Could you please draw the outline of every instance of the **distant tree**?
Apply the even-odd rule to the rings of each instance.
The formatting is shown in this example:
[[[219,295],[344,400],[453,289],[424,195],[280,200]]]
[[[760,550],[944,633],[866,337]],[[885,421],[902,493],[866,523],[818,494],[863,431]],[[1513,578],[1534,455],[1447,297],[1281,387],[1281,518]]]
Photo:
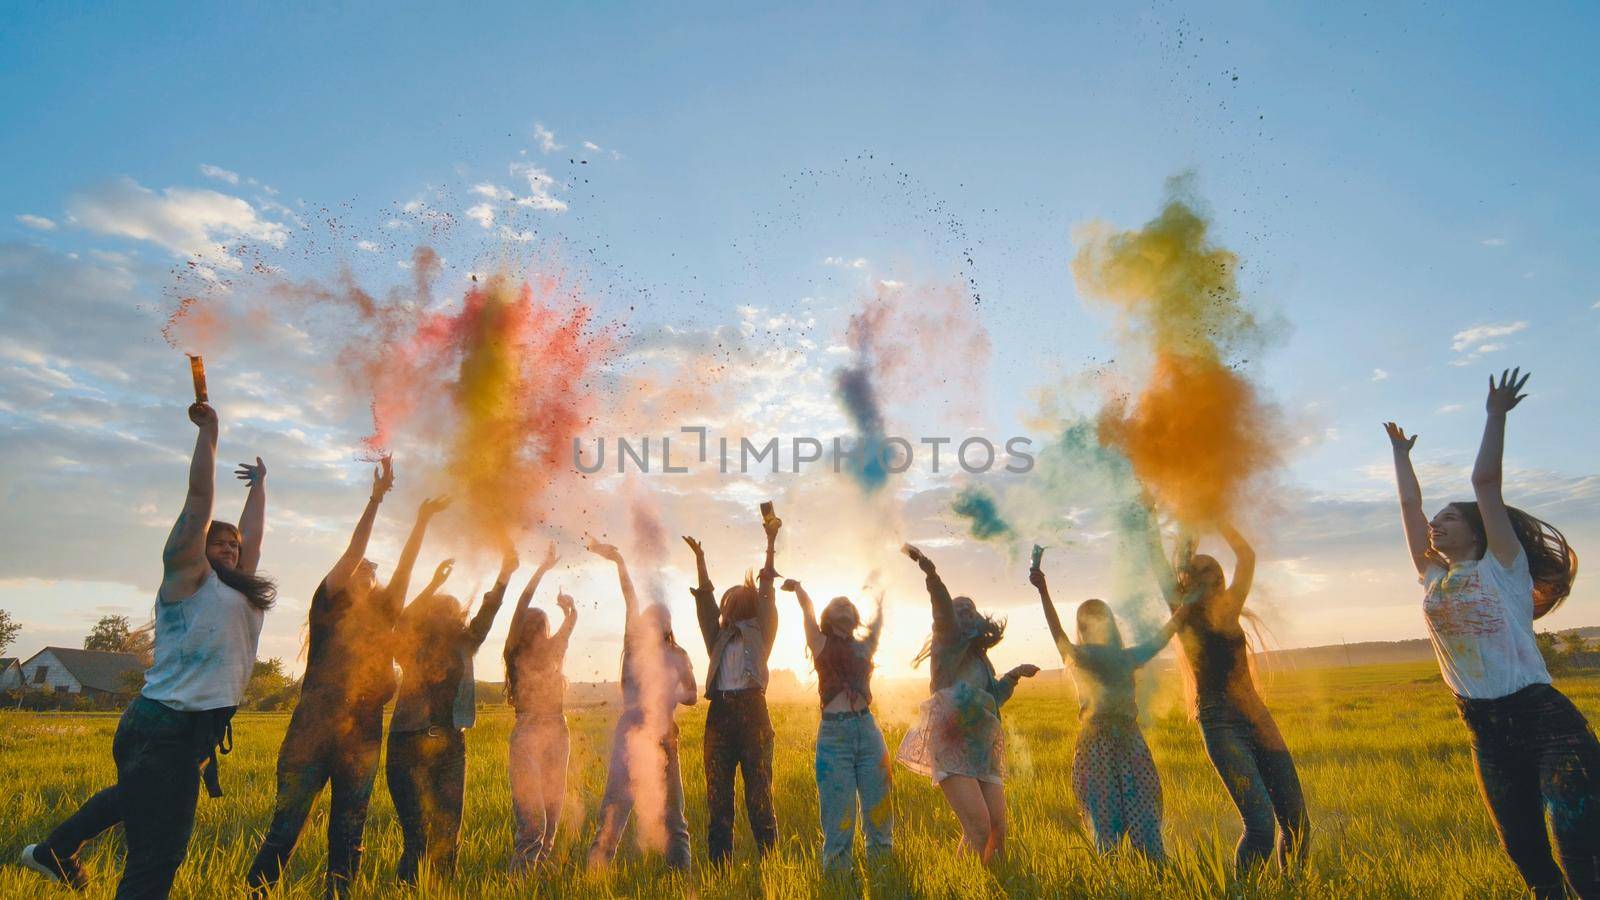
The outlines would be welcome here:
[[[84,640],[84,649],[111,652],[133,653],[138,655],[148,663],[152,653],[152,639],[148,629],[130,629],[128,617],[119,615],[102,616]]]
[[[1571,631],[1560,634],[1560,652],[1570,660],[1579,658],[1587,654],[1590,650],[1589,643],[1577,631]]]
[[[1565,664],[1558,646],[1556,634],[1546,631],[1535,633],[1536,645],[1547,667],[1553,673],[1559,673]]]
[[[21,628],[21,624],[13,619],[8,611],[0,609],[0,656],[13,643]]]
[[[299,682],[285,672],[281,659],[272,658],[267,660],[256,660],[241,705],[245,709],[270,711],[283,708],[293,702],[298,693]]]

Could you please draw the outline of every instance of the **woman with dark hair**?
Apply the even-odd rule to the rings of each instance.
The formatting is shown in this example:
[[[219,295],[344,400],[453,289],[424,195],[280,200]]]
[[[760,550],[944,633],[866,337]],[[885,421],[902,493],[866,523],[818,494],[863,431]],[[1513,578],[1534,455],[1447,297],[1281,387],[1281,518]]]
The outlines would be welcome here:
[[[386,764],[387,783],[403,833],[403,848],[396,876],[403,883],[416,884],[419,864],[426,859],[440,875],[453,872],[459,840],[465,775],[465,730],[474,724],[476,707],[473,658],[485,639],[503,599],[508,581],[518,566],[518,556],[508,542],[497,579],[469,624],[464,606],[452,596],[438,592],[453,568],[453,559],[441,563],[428,587],[401,613],[396,642],[402,675],[391,721]]]
[[[237,476],[250,486],[239,526],[212,520],[218,415],[208,403],[191,404],[187,415],[198,428],[185,502],[163,549],[163,574],[155,608],[154,659],[140,694],[122,715],[112,746],[118,783],[97,793],[41,843],[26,846],[22,853],[22,865],[80,890],[87,882],[75,858],[83,844],[120,821],[125,827],[126,859],[117,892],[119,898],[165,897],[184,858],[193,828],[199,784],[204,780],[209,796],[221,796],[216,756],[231,749],[231,718],[242,698],[253,667],[263,621],[277,594],[274,582],[256,573],[264,529],[266,468],[258,456],[255,465],[241,464]]]
[[[921,706],[921,719],[902,739],[896,758],[910,770],[931,778],[941,788],[961,824],[965,846],[985,863],[1004,856],[1006,816],[1003,780],[1004,735],[998,710],[1012,695],[1020,678],[1036,676],[1040,668],[1030,664],[1019,665],[998,679],[988,653],[1003,638],[1004,624],[980,613],[970,597],[952,598],[930,558],[909,544],[902,549],[924,572],[934,618],[931,637],[913,662],[913,666],[930,659],[932,697]]]
[[[744,583],[727,589],[718,605],[700,542],[686,535],[684,539],[695,555],[698,583],[691,591],[695,599],[699,626],[708,652],[706,695],[709,702],[703,745],[708,811],[708,858],[713,865],[726,862],[732,855],[735,812],[735,774],[742,771],[747,817],[758,854],[764,855],[777,841],[777,826],[772,794],[773,731],[764,693],[769,681],[767,663],[775,642],[778,620],[774,590],[774,547],[782,521],[763,509],[763,526],[766,536],[766,558],[757,583],[747,575]]]
[[[1072,782],[1078,806],[1101,854],[1113,851],[1126,836],[1133,848],[1158,863],[1163,860],[1161,787],[1151,754],[1139,728],[1134,673],[1157,655],[1177,632],[1194,606],[1183,604],[1152,639],[1133,647],[1125,647],[1112,608],[1100,599],[1085,600],[1076,611],[1078,642],[1074,645],[1060,622],[1039,563],[1042,549],[1037,547],[1028,580],[1037,588],[1047,624],[1064,661],[1071,665],[1079,699],[1082,727],[1074,755]]]
[[[590,540],[588,550],[616,564],[625,611],[621,680],[623,707],[614,729],[606,783],[598,815],[598,828],[587,857],[590,870],[602,869],[613,860],[629,818],[637,811],[636,841],[642,848],[665,853],[667,867],[687,871],[692,859],[679,762],[678,728],[674,716],[677,705],[694,706],[698,695],[691,660],[674,639],[668,607],[654,602],[641,607],[623,557],[615,546]]]
[[[883,624],[882,594],[878,596],[874,617],[860,637],[861,615],[848,597],[833,597],[818,619],[809,596],[798,580],[788,579],[781,589],[794,592],[800,605],[808,650],[815,664],[822,707],[815,759],[821,825],[824,837],[822,868],[839,869],[850,865],[858,801],[868,854],[888,852],[892,847],[891,767],[884,738],[871,712],[870,678]]]
[[[576,609],[572,596],[558,592],[557,603],[563,614],[562,625],[551,634],[546,612],[529,606],[542,578],[559,559],[553,542],[516,604],[504,650],[507,696],[517,715],[509,739],[509,774],[515,824],[512,871],[525,870],[548,859],[553,850],[563,806],[569,749],[569,737],[563,707],[566,682],[562,670],[568,643],[576,621]]]
[[[1185,606],[1193,607],[1180,623],[1177,634],[1194,692],[1194,706],[1208,756],[1242,819],[1243,832],[1236,847],[1235,866],[1241,873],[1273,857],[1275,846],[1279,865],[1285,867],[1305,857],[1309,824],[1300,780],[1292,757],[1271,714],[1257,690],[1252,676],[1249,644],[1242,622],[1255,568],[1255,551],[1238,531],[1224,522],[1218,529],[1235,556],[1234,578],[1229,584],[1218,561],[1211,556],[1195,554],[1185,542],[1176,567],[1165,557],[1155,516],[1149,516],[1150,560],[1169,606],[1175,614]]]
[[[245,879],[250,888],[260,892],[276,883],[296,844],[312,805],[326,783],[331,784],[325,893],[329,898],[346,896],[359,871],[365,822],[382,746],[383,707],[393,694],[392,637],[416,559],[431,519],[450,504],[446,497],[424,501],[388,584],[377,582],[377,565],[364,557],[379,507],[395,481],[390,457],[384,457],[374,471],[370,497],[344,552],[317,587],[312,599],[308,622],[307,662],[298,700],[281,745],[277,767],[277,794],[272,821]]]
[[[1421,489],[1409,456],[1416,440],[1393,422],[1385,423],[1392,445],[1405,538],[1425,592],[1423,609],[1443,679],[1454,694],[1470,735],[1481,789],[1502,844],[1530,891],[1539,897],[1562,897],[1565,883],[1580,897],[1600,897],[1600,744],[1580,711],[1553,685],[1534,638],[1533,621],[1557,607],[1570,592],[1577,568],[1577,556],[1557,529],[1505,503],[1502,492],[1502,459],[1507,414],[1519,404],[1528,377],[1517,369],[1490,379],[1485,429],[1471,477],[1476,501],[1448,503],[1430,522],[1423,512]],[[1554,835],[1560,866],[1551,855],[1550,834]]]

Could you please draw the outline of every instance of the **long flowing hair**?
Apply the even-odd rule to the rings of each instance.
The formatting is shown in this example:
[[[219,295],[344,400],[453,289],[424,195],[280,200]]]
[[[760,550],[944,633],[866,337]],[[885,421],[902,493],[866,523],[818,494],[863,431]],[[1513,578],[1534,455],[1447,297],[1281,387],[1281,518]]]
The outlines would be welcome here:
[[[532,660],[534,670],[545,669],[550,661],[545,658],[550,649],[549,618],[543,609],[528,609],[517,630],[508,637],[503,654],[506,677],[506,692],[508,701],[514,708],[517,702],[520,673],[519,659],[528,658]],[[542,629],[537,627],[538,622],[545,623]]]
[[[212,567],[223,584],[241,593],[253,608],[263,611],[271,609],[275,602],[277,588],[274,580],[265,575],[248,573],[236,568],[217,565],[213,563]],[[213,520],[209,525],[206,538],[207,542],[219,531],[231,532],[235,539],[242,542],[242,534],[237,526],[228,522]]]
[[[1526,555],[1530,574],[1534,584],[1533,593],[1534,618],[1538,619],[1557,608],[1570,593],[1578,571],[1578,556],[1560,530],[1548,523],[1518,508],[1506,506],[1514,532]],[[1448,504],[1465,518],[1481,549],[1479,559],[1487,550],[1487,536],[1480,507],[1474,501],[1459,501]]]
[[[979,612],[976,625],[960,637],[968,649],[975,647],[980,653],[985,654],[1002,640],[1006,626],[1005,620],[998,620],[987,614]],[[931,632],[912,662],[913,667],[919,667],[921,663],[931,657],[934,646],[934,636]],[[954,598],[955,604],[964,601],[974,603],[971,599],[963,596]]]

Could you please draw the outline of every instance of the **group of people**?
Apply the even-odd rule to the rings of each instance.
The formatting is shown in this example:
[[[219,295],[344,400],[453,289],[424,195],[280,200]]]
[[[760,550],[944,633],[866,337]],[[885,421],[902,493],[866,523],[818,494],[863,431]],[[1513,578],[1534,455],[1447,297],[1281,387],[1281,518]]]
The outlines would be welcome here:
[[[372,494],[347,547],[312,596],[303,690],[279,751],[274,816],[245,880],[255,890],[277,881],[317,795],[331,782],[326,893],[342,897],[359,871],[366,814],[380,756],[384,707],[393,697],[385,775],[404,836],[398,879],[414,883],[423,864],[448,873],[459,841],[466,765],[465,731],[475,719],[473,660],[493,624],[520,559],[508,545],[495,582],[470,620],[464,603],[443,591],[453,561],[441,562],[427,586],[406,604],[411,574],[430,522],[450,501],[425,500],[388,582],[365,555],[377,513],[395,478],[387,458],[374,473]],[[1409,455],[1415,439],[1390,422],[1406,539],[1424,589],[1423,610],[1444,676],[1468,726],[1483,793],[1508,855],[1539,896],[1600,896],[1600,747],[1582,715],[1551,683],[1533,638],[1533,621],[1566,598],[1577,558],[1557,529],[1503,502],[1500,469],[1506,418],[1527,378],[1513,371],[1490,383],[1486,429],[1472,479],[1476,502],[1450,504],[1428,522]],[[1123,846],[1162,861],[1162,785],[1138,723],[1134,674],[1176,636],[1207,754],[1243,821],[1235,862],[1242,871],[1273,858],[1290,867],[1306,855],[1309,819],[1294,761],[1255,685],[1244,621],[1256,556],[1246,539],[1229,525],[1218,530],[1236,558],[1232,578],[1187,539],[1169,556],[1147,498],[1148,564],[1172,612],[1162,629],[1142,643],[1127,645],[1109,604],[1093,598],[1077,606],[1075,641],[1060,621],[1036,547],[1030,572],[1051,634],[1076,682],[1082,723],[1071,771],[1078,807],[1101,852]],[[238,526],[212,520],[217,413],[199,402],[188,413],[199,429],[185,503],[166,545],[154,624],[155,654],[142,693],[123,715],[112,746],[118,779],[22,856],[23,865],[77,888],[86,883],[76,855],[88,840],[121,822],[128,846],[118,897],[164,897],[187,850],[200,784],[221,795],[216,758],[231,746],[230,717],[243,696],[274,584],[256,572],[265,514],[265,465],[239,467],[249,491]],[[736,775],[742,776],[748,822],[759,854],[778,840],[772,792],[774,735],[765,695],[778,621],[776,590],[795,594],[822,706],[814,760],[825,868],[849,866],[858,818],[871,854],[892,849],[891,757],[871,710],[874,660],[883,625],[882,596],[870,623],[848,597],[833,597],[818,614],[800,581],[778,581],[774,549],[783,522],[763,504],[766,553],[760,570],[716,596],[701,543],[685,536],[695,561],[695,614],[708,655],[704,752],[708,861],[724,865],[732,858]],[[894,758],[939,785],[958,821],[964,847],[985,863],[1003,855],[1007,829],[1001,708],[1037,666],[1021,665],[1000,676],[989,657],[1006,628],[966,596],[952,596],[929,555],[908,544],[903,550],[924,574],[932,615],[931,635],[915,662],[929,661],[931,692]],[[624,608],[620,709],[588,864],[602,868],[613,858],[631,816],[639,844],[678,870],[691,865],[675,712],[700,696],[689,656],[676,641],[666,605],[640,601],[620,550],[591,539],[588,550],[616,565]],[[559,594],[560,626],[530,601],[558,557],[552,544],[517,601],[504,650],[507,694],[516,716],[510,739],[509,773],[515,820],[512,869],[533,870],[550,860],[562,815],[569,749],[562,669],[577,616],[573,598]],[[1543,816],[1547,809],[1560,863],[1553,857]]]

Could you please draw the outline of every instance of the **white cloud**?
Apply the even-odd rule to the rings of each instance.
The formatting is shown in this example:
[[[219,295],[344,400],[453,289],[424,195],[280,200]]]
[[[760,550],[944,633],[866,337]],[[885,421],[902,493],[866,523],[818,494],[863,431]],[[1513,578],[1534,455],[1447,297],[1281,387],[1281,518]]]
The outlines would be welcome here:
[[[1451,414],[1462,411],[1465,408],[1463,404],[1456,403],[1454,404],[1448,404],[1440,407],[1436,410],[1436,414]]]
[[[543,169],[530,163],[514,162],[509,167],[511,174],[525,179],[528,184],[528,196],[517,197],[514,202],[518,205],[553,212],[565,211],[568,207],[566,203],[553,195],[553,191],[562,187]]]
[[[1498,247],[1503,246],[1507,243],[1506,239],[1499,237],[1490,237],[1480,241],[1480,245],[1487,247]]]
[[[89,192],[74,195],[67,204],[74,222],[95,232],[152,242],[179,256],[201,258],[223,268],[238,269],[242,263],[228,255],[229,246],[243,240],[253,240],[281,248],[287,239],[287,231],[281,223],[263,219],[249,202],[233,196],[206,189],[167,188],[158,194],[129,178],[123,177]]]
[[[836,256],[829,256],[822,261],[822,265],[831,267],[861,269],[865,269],[868,265],[868,261],[864,258],[851,258]]]
[[[497,201],[504,200],[510,200],[513,196],[510,191],[488,182],[483,182],[472,186],[470,190],[473,194]]]
[[[554,133],[540,123],[536,122],[533,129],[535,138],[541,151],[546,154],[562,149],[563,145],[557,143]]]
[[[203,177],[225,182],[231,185],[238,185],[241,179],[237,173],[220,167],[208,164],[200,164],[199,170]]]
[[[380,248],[376,243],[369,240],[360,240],[356,245],[358,249],[367,252],[378,252]]]
[[[466,210],[466,217],[476,222],[485,229],[491,228],[494,222],[495,213],[493,207],[487,203],[480,203]]]
[[[1372,371],[1372,375],[1371,380],[1374,382],[1380,382],[1385,380],[1389,377],[1389,373],[1385,370],[1381,368],[1374,368]]]
[[[583,140],[582,145],[583,149],[593,154],[609,157],[614,160],[622,158],[620,152],[613,149],[605,148],[589,140]]]
[[[1464,366],[1476,361],[1484,354],[1498,351],[1504,349],[1504,343],[1494,341],[1495,338],[1502,338],[1525,330],[1528,326],[1527,322],[1521,320],[1508,323],[1478,325],[1457,332],[1452,339],[1452,351],[1466,354],[1451,361],[1452,366]]]
[[[51,219],[31,214],[20,214],[15,217],[17,221],[27,227],[41,231],[52,231],[57,227],[57,223]]]

